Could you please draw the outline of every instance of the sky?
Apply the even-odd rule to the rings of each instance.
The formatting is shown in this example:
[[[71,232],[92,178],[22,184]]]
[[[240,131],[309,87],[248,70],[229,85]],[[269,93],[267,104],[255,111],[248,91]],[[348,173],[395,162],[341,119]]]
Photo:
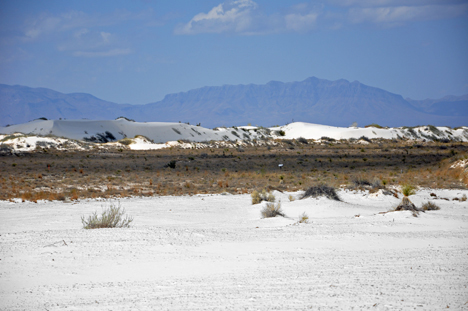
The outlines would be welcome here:
[[[181,92],[205,86],[218,86],[228,84],[265,84],[272,80],[285,82],[300,81],[313,76],[323,79],[357,81],[414,99],[439,98],[448,95],[468,95],[468,0],[334,0],[312,1],[280,0],[234,0],[230,1],[210,0],[135,0],[131,1],[115,0],[56,0],[0,0],[0,84],[48,88],[65,93],[88,93],[102,99],[117,103],[144,104],[159,101],[167,94]]]

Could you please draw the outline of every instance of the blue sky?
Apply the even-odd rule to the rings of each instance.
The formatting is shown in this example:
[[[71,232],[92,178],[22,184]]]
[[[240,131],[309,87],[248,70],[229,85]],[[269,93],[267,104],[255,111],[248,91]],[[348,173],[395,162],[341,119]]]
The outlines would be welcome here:
[[[329,80],[346,79],[381,88],[413,99],[438,98],[448,95],[468,94],[468,0],[327,0],[321,1],[269,0],[238,0],[222,2],[218,0],[134,1],[81,1],[1,0],[0,8],[0,83],[50,88],[64,93],[81,92],[92,94],[102,99],[120,103],[143,104],[158,101],[168,94],[205,86],[232,84],[263,84],[273,80],[286,82],[303,80],[312,76]]]

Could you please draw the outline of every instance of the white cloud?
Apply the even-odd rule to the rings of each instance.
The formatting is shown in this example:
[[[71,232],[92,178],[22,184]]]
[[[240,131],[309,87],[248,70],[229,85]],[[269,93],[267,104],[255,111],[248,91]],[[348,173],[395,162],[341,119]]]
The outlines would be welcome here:
[[[349,7],[380,7],[403,6],[408,6],[412,7],[416,6],[435,5],[446,5],[461,4],[466,3],[466,0],[410,0],[412,1],[404,0],[328,0],[328,4]]]
[[[268,15],[262,14],[257,3],[251,0],[231,0],[220,4],[211,9],[208,13],[200,13],[194,16],[188,23],[177,26],[174,30],[175,34],[184,35],[188,35],[204,33],[234,33],[248,35],[288,32],[305,32],[314,28],[319,16],[318,10],[307,3],[297,4],[291,7],[286,13],[280,14],[279,13]]]
[[[131,49],[123,49],[115,48],[117,49],[113,49],[105,51],[77,51],[72,53],[73,56],[78,57],[86,57],[90,58],[99,57],[108,57],[126,55],[132,53]]]
[[[200,13],[194,16],[187,24],[177,27],[175,31],[176,34],[186,34],[209,33],[234,32],[242,32],[248,30],[252,22],[252,13],[258,7],[256,3],[250,0],[239,0],[235,1],[228,1],[213,8],[207,13]]]
[[[453,5],[436,5],[414,6],[379,7],[365,8],[353,8],[349,9],[349,18],[352,23],[363,23],[368,22],[378,24],[400,25],[405,22],[431,20],[445,19],[457,17],[465,14],[468,10],[468,4],[457,4]]]
[[[122,55],[130,54],[131,49],[128,48],[128,41],[113,33],[107,31],[103,31],[105,27],[124,23],[125,22],[139,20],[146,22],[153,19],[153,12],[150,10],[138,13],[135,13],[124,10],[117,10],[108,14],[90,14],[79,11],[73,11],[57,14],[44,13],[25,20],[24,24],[21,30],[22,34],[20,41],[27,44],[32,44],[36,42],[46,42],[54,45],[60,52],[68,52],[75,56],[84,57],[100,57]]]
[[[287,14],[285,17],[285,24],[287,29],[295,31],[300,32],[306,31],[312,29],[315,25],[318,17],[318,13],[311,12],[305,15],[304,15],[292,13],[293,14]]]

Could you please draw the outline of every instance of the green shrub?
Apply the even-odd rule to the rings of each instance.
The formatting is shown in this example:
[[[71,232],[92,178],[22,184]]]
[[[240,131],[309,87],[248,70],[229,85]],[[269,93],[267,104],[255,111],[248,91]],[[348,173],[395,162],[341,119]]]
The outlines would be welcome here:
[[[121,208],[120,201],[117,207],[114,203],[110,203],[110,207],[102,211],[100,216],[95,212],[86,219],[83,215],[81,218],[84,229],[112,228],[123,228],[128,227],[133,220],[133,218],[128,216],[127,214],[124,218],[125,210]]]
[[[384,128],[380,125],[375,123],[371,123],[373,124],[367,125],[364,127],[367,128],[372,127],[381,129]]]
[[[285,136],[285,131],[281,130],[277,131],[276,130],[276,134],[279,136]]]
[[[263,218],[269,218],[279,216],[285,217],[285,215],[282,210],[281,208],[281,204],[279,201],[277,205],[276,205],[273,203],[267,203],[266,206],[262,209],[261,214]]]
[[[403,195],[407,197],[416,193],[416,189],[413,185],[407,184],[403,184],[401,190],[403,194]]]
[[[275,201],[275,197],[272,193],[268,192],[264,189],[263,188],[262,192],[257,192],[259,191],[254,190],[251,195],[252,199],[252,204],[258,204],[262,202],[262,201],[273,202]]]

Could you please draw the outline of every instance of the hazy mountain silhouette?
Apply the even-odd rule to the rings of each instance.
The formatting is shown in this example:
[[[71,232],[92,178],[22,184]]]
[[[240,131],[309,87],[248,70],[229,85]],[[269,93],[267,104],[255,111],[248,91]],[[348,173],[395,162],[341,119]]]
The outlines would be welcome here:
[[[372,123],[377,123],[386,126],[409,126],[423,124],[458,126],[466,124],[468,96],[457,97],[451,96],[436,100],[419,101],[408,99],[381,89],[365,85],[357,81],[351,82],[344,80],[330,81],[313,77],[303,81],[286,83],[273,81],[263,85],[230,85],[206,87],[168,95],[161,101],[144,105],[116,104],[99,99],[91,95],[82,93],[66,94],[43,88],[32,88],[21,86],[0,85],[0,106],[2,111],[0,121],[1,125],[23,123],[41,117],[53,119],[65,118],[70,119],[113,119],[123,116],[140,121],[157,121],[201,123],[204,127],[243,125],[247,124],[269,126],[297,121],[339,126],[348,126],[355,121],[362,126]]]

